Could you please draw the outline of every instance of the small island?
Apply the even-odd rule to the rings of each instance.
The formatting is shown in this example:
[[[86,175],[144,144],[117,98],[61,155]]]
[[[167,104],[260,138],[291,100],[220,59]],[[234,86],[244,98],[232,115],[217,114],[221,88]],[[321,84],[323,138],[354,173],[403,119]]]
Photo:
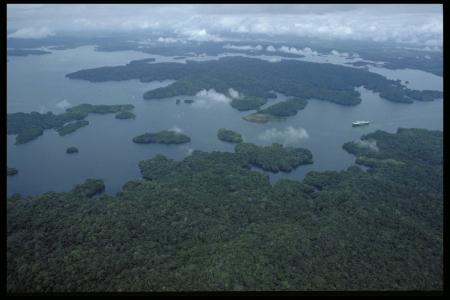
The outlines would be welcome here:
[[[7,170],[7,176],[13,176],[17,174],[18,172],[19,171],[15,168],[12,168],[8,167]]]
[[[299,110],[303,110],[306,106],[308,102],[304,99],[300,98],[294,98],[270,106],[255,113],[242,117],[242,119],[252,122],[261,123],[266,123],[272,121],[279,121],[283,120],[287,117],[296,115]]]
[[[89,125],[89,121],[83,120],[79,121],[76,121],[72,123],[67,124],[61,127],[56,129],[60,136],[63,136],[71,133],[77,130],[82,127],[87,126]]]
[[[242,135],[234,131],[223,128],[219,128],[217,132],[217,136],[220,140],[231,143],[239,143],[243,142]]]
[[[81,196],[90,198],[98,194],[102,193],[105,189],[104,181],[100,179],[94,179],[88,178],[90,179],[86,179],[84,183],[76,185],[73,189],[72,192],[73,193]]]
[[[136,115],[133,113],[129,111],[122,111],[115,115],[115,118],[118,119],[135,119]]]
[[[184,103],[189,104],[191,104],[195,102],[196,101],[191,99],[188,99],[184,100]]]
[[[73,146],[68,148],[67,147],[66,153],[69,154],[77,153],[79,152],[78,148],[77,148]]]
[[[276,173],[280,171],[285,172],[290,172],[301,165],[313,163],[313,157],[311,151],[304,148],[284,147],[281,144],[275,143],[269,146],[259,146],[249,143],[241,143],[235,146],[235,152],[240,155],[250,164],[263,169],[263,170]]]
[[[164,130],[156,133],[145,133],[141,135],[137,136],[133,138],[133,142],[146,144],[149,143],[172,144],[180,144],[187,143],[191,141],[190,137],[180,133],[174,131],[168,130]]]
[[[179,99],[176,100],[176,105],[179,105],[181,102],[181,100]]]
[[[242,117],[242,119],[250,122],[259,123],[265,123],[273,121],[280,121],[284,120],[284,118],[276,117],[269,114],[257,113],[252,113],[252,114],[245,116]]]

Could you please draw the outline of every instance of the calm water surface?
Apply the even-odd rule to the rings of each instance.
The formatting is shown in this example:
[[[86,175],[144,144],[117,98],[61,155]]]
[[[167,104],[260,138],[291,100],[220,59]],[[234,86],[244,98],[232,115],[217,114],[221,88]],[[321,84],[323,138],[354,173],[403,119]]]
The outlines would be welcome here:
[[[74,49],[54,51],[49,55],[8,58],[7,105],[8,112],[52,111],[59,114],[68,107],[82,103],[103,104],[121,104],[130,103],[135,105],[136,120],[116,120],[113,115],[88,115],[90,125],[62,138],[53,130],[45,131],[42,136],[24,145],[14,145],[15,136],[7,135],[7,166],[18,168],[19,174],[8,178],[7,194],[19,193],[29,195],[52,191],[68,191],[76,184],[93,177],[104,179],[106,186],[106,193],[113,194],[119,191],[128,180],[141,178],[137,163],[160,153],[177,160],[183,159],[194,150],[213,151],[233,151],[234,145],[222,142],[215,137],[217,129],[223,127],[241,132],[246,141],[261,145],[268,145],[274,142],[311,149],[314,157],[314,164],[300,167],[290,173],[268,174],[273,182],[281,178],[300,180],[311,170],[343,170],[354,163],[354,158],[342,149],[342,143],[358,139],[361,135],[379,129],[394,133],[399,127],[415,127],[442,130],[443,124],[442,100],[404,104],[390,102],[380,98],[377,94],[363,88],[358,89],[362,96],[362,103],[352,108],[312,99],[304,110],[282,122],[259,124],[244,121],[240,118],[249,113],[236,111],[221,97],[213,93],[191,97],[182,96],[160,100],[144,100],[141,95],[148,90],[167,85],[174,81],[142,83],[137,80],[117,82],[93,83],[65,78],[64,74],[85,68],[125,64],[131,60],[155,57],[159,61],[173,61],[173,58],[165,58],[133,51],[109,52],[95,52],[93,45]],[[131,140],[135,135],[164,129],[180,130],[192,138],[190,143],[182,145],[135,145]],[[442,85],[442,78],[418,70],[401,70],[395,71],[378,68],[377,73],[385,72],[384,76],[395,79],[408,80],[411,88],[422,89],[439,89]],[[351,127],[351,121],[371,119],[371,126],[355,128]],[[77,154],[69,155],[64,152],[68,146],[76,146],[81,151]],[[177,99],[195,99],[197,103],[175,105]],[[271,100],[268,105],[287,99],[284,95],[278,93],[278,98]],[[300,134],[292,136],[292,132]]]

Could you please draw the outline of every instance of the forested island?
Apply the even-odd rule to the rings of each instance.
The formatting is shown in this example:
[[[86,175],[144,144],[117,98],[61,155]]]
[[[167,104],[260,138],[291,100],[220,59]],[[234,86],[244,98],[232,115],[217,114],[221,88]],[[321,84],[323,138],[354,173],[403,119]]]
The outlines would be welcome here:
[[[118,119],[133,119],[137,116],[132,112],[128,111],[122,111],[115,115],[115,118]]]
[[[42,113],[35,112],[27,113],[20,112],[7,114],[7,134],[17,134],[15,144],[23,144],[35,139],[41,135],[42,135],[44,130],[54,129],[62,136],[73,132],[82,127],[86,126],[90,123],[85,120],[89,113],[95,113],[102,114],[123,112],[131,110],[135,107],[131,104],[119,105],[103,105],[82,104],[66,109],[66,113],[56,114],[52,112]]]
[[[79,151],[77,147],[72,146],[66,149],[66,153],[69,154],[78,153]]]
[[[217,60],[205,61],[189,61],[185,64],[175,63],[157,63],[151,64],[135,61],[123,66],[104,67],[82,70],[65,75],[72,79],[80,79],[96,82],[138,79],[144,82],[172,79],[177,81],[169,86],[155,89],[144,93],[144,99],[164,98],[185,95],[192,96],[204,89],[214,89],[218,92],[229,96],[229,88],[236,90],[249,102],[234,98],[231,105],[237,109],[242,110],[256,109],[267,101],[268,94],[273,91],[277,91],[286,95],[303,99],[311,98],[328,101],[343,105],[358,105],[361,101],[360,94],[354,89],[361,86],[378,93],[387,100],[396,102],[409,103],[416,101],[427,101],[442,98],[442,92],[427,90],[423,91],[413,90],[403,86],[399,81],[389,80],[383,76],[360,69],[338,65],[307,62],[303,61],[285,60],[275,63],[271,63],[263,60],[236,56],[237,57],[222,57]]]
[[[133,142],[137,143],[141,143],[145,144],[150,143],[173,144],[180,144],[187,143],[191,141],[190,137],[175,131],[169,130],[164,130],[154,133],[145,133],[141,135],[137,136],[133,138]]]
[[[307,100],[299,98],[294,98],[270,106],[264,109],[259,110],[256,112],[246,116],[243,116],[242,119],[252,122],[261,123],[266,123],[272,121],[278,121],[283,120],[287,117],[296,115],[299,110],[303,110],[307,104]]]
[[[231,143],[239,143],[243,141],[242,136],[240,133],[227,129],[223,128],[219,128],[217,132],[217,136],[220,140]]]
[[[7,292],[182,291],[201,291],[310,290],[316,291],[347,290],[443,290],[443,132],[418,129],[400,129],[394,134],[378,131],[344,147],[356,155],[378,160],[392,159],[402,164],[375,164],[365,171],[355,165],[343,171],[309,172],[303,181],[281,180],[271,186],[268,175],[250,170],[246,156],[238,153],[195,151],[180,162],[159,155],[139,163],[144,180],[130,180],[116,196],[101,195],[94,201],[90,197],[102,190],[102,181],[90,181],[66,193],[51,192],[26,198],[17,194],[7,199]]]

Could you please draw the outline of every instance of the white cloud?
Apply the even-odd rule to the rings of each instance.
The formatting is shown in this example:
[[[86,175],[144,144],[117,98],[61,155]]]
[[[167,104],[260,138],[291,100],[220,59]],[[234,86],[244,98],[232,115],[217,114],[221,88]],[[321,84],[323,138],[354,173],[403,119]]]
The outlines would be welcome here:
[[[173,127],[168,130],[173,131],[177,133],[182,133],[183,131],[183,130],[175,125]]]
[[[65,100],[59,101],[61,102],[56,103],[56,107],[61,108],[65,108],[71,106],[71,103],[64,99]]]
[[[218,93],[213,89],[208,89],[210,90],[203,90],[197,93],[196,96],[197,98],[193,105],[194,106],[205,108],[212,106],[210,105],[219,104],[227,104],[232,101],[231,100],[231,99],[222,94]]]
[[[290,145],[299,143],[303,139],[309,138],[307,131],[303,128],[295,128],[292,126],[288,126],[284,128],[286,129],[281,130],[274,128],[268,129],[258,135],[258,139],[268,142],[278,142],[284,145]]]
[[[416,43],[431,46],[443,46],[443,18],[442,5],[408,4],[397,4],[381,5],[375,4],[341,5],[275,4],[241,5],[225,4],[221,5],[171,4],[121,4],[117,5],[93,4],[53,4],[33,5],[7,4],[7,28],[11,31],[27,28],[49,28],[56,31],[77,30],[131,30],[135,29],[153,31],[163,30],[178,33],[195,41],[219,41],[224,33],[242,33],[269,34],[273,36],[290,34],[296,36],[335,39],[386,41],[400,41],[408,43]]]
[[[175,43],[179,41],[179,39],[172,38],[168,37],[164,38],[166,37],[159,37],[157,41],[159,42],[166,43]]]
[[[184,29],[180,30],[176,30],[176,33],[178,33],[182,35],[187,36],[187,39],[192,41],[207,42],[205,41],[214,42],[218,42],[223,41],[223,39],[216,35],[211,34],[209,33],[204,29]]]
[[[240,97],[240,96],[239,92],[233,89],[234,88],[229,88],[228,92],[231,97],[235,99],[239,99]]]
[[[54,35],[54,32],[48,28],[44,27],[36,28],[30,27],[26,27],[28,28],[22,28],[15,31],[15,32],[8,35],[8,38],[13,38],[32,39],[39,39],[48,37]]]
[[[243,46],[239,46],[227,44],[222,47],[226,49],[243,50],[256,51],[260,51],[264,48],[260,45],[255,46],[247,45]]]
[[[266,50],[270,52],[277,52],[275,51],[286,53],[297,55],[307,56],[311,56],[318,55],[318,53],[317,51],[313,51],[311,48],[307,47],[303,48],[304,49],[299,48],[284,46],[279,47],[278,49],[271,45],[267,47]]]
[[[349,53],[345,52],[340,52],[336,50],[332,50],[331,53],[332,55],[342,57],[348,58],[350,56]],[[355,57],[359,57],[359,55],[357,56],[353,56]]]

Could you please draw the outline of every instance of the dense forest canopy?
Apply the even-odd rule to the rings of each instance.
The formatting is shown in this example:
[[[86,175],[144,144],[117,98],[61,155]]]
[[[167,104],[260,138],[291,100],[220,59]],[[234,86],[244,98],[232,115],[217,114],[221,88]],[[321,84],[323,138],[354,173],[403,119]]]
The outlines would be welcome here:
[[[420,101],[432,100],[443,96],[441,91],[423,91],[411,90],[403,86],[399,81],[389,80],[378,74],[359,69],[337,65],[288,60],[272,63],[258,59],[237,57],[222,57],[216,60],[197,62],[188,60],[186,64],[174,63],[151,63],[135,61],[123,66],[104,67],[82,70],[65,75],[69,78],[88,80],[93,82],[112,81],[139,79],[144,82],[171,79],[177,81],[169,86],[148,91],[144,94],[144,98],[149,99],[171,97],[181,95],[194,95],[204,89],[213,89],[228,96],[231,87],[246,97],[251,97],[254,103],[256,99],[265,100],[273,90],[287,95],[304,99],[311,98],[328,101],[343,105],[358,105],[361,101],[360,94],[354,89],[361,86],[379,93],[381,97],[391,101],[407,103],[411,103],[415,100]],[[243,110],[257,108],[264,103],[248,107],[244,107]],[[234,103],[243,104],[239,99],[233,99]]]
[[[365,171],[355,165],[343,171],[309,172],[303,182],[281,180],[272,185],[266,175],[251,170],[246,156],[239,153],[195,151],[180,162],[159,155],[139,164],[144,179],[129,181],[117,195],[94,196],[104,189],[103,181],[89,180],[68,193],[51,192],[31,197],[12,196],[7,202],[7,292],[89,291],[247,290],[443,290],[443,183],[442,179],[443,139],[442,132],[417,129],[400,129],[394,134],[378,131],[343,147],[352,153],[375,160],[394,160],[402,163],[373,164]]]
[[[149,143],[172,144],[182,144],[187,143],[191,141],[190,137],[181,133],[171,130],[164,130],[154,133],[146,133],[137,136],[132,139],[134,143],[141,143],[145,144]]]

